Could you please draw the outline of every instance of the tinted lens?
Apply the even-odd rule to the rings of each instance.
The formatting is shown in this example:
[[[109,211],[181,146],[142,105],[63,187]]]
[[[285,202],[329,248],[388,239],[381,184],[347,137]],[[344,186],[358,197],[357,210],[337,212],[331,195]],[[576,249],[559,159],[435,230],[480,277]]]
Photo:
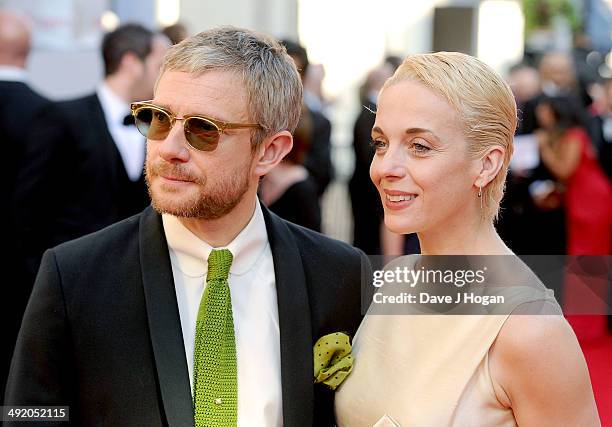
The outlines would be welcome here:
[[[186,120],[185,127],[185,135],[187,140],[193,148],[203,151],[211,151],[215,149],[219,140],[219,130],[216,125],[209,121],[198,117],[193,117]]]
[[[149,107],[142,107],[137,110],[135,118],[136,125],[141,134],[152,140],[162,140],[166,138],[171,128],[171,119],[165,112]]]

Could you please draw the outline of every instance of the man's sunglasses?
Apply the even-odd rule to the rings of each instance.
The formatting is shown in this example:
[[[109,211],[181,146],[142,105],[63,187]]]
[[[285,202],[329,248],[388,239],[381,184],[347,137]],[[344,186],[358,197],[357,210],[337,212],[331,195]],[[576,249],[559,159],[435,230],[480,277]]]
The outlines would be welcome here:
[[[216,119],[204,116],[193,116],[178,117],[162,107],[154,105],[149,101],[137,102],[131,104],[132,115],[134,116],[136,127],[142,135],[151,140],[164,140],[169,134],[174,124],[178,120],[183,120],[183,126],[185,137],[189,145],[196,150],[205,151],[212,151],[216,149],[220,138],[221,133],[228,129],[255,128],[265,129],[265,127],[259,124],[244,124],[224,122]]]

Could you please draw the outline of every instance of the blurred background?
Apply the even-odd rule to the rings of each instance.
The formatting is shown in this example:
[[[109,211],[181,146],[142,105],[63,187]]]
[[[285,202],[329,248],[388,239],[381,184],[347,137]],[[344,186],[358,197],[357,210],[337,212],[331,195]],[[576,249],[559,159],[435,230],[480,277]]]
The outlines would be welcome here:
[[[32,87],[52,100],[76,97],[92,91],[103,76],[103,66],[98,47],[103,33],[127,22],[138,22],[153,30],[181,23],[189,35],[217,25],[228,24],[256,29],[284,39],[298,42],[307,49],[310,65],[305,84],[321,102],[320,107],[331,123],[331,148],[335,177],[322,198],[322,226],[325,233],[349,242],[354,238],[347,184],[354,169],[353,126],[362,106],[358,92],[369,74],[389,56],[403,57],[407,54],[442,50],[459,51],[477,56],[506,76],[511,67],[524,61],[535,67],[542,54],[548,51],[563,51],[581,57],[592,76],[609,77],[610,72],[612,37],[612,0],[504,0],[462,1],[424,0],[417,1],[381,0],[375,3],[363,0],[227,0],[221,3],[190,0],[0,0],[0,7],[22,10],[32,21],[34,33],[33,48],[27,66]],[[602,92],[600,87],[591,90]]]
[[[104,35],[129,23],[139,24],[155,33],[164,33],[168,45],[213,26],[229,24],[261,31],[281,39],[301,71],[305,89],[303,116],[297,131],[295,152],[283,166],[262,183],[262,200],[283,217],[357,246],[370,255],[419,252],[416,236],[396,236],[384,230],[379,198],[367,175],[373,153],[369,144],[378,90],[407,54],[437,51],[459,51],[476,56],[505,76],[517,99],[520,122],[498,231],[516,254],[605,255],[610,270],[612,247],[612,0],[377,0],[226,0],[217,3],[198,0],[0,0],[0,9],[19,12],[31,30],[31,49],[25,65],[28,86],[51,102],[80,98],[97,91],[100,97],[100,82],[108,78],[100,47]],[[603,424],[612,426],[612,320],[600,315],[571,320],[587,357]],[[577,166],[582,180],[574,179],[570,192],[568,180],[555,172],[565,166],[550,163],[537,140],[544,133],[560,137],[569,133],[585,142]],[[138,156],[129,155],[117,144],[127,170],[137,164],[133,182],[139,179]],[[610,304],[612,288],[609,283],[597,291]],[[30,166],[25,162],[17,166],[17,177]],[[50,244],[40,243],[35,258]],[[20,194],[9,194],[9,200],[19,199]],[[113,138],[122,133],[111,128]],[[37,206],[30,199],[24,206]],[[30,277],[35,263],[28,266]]]

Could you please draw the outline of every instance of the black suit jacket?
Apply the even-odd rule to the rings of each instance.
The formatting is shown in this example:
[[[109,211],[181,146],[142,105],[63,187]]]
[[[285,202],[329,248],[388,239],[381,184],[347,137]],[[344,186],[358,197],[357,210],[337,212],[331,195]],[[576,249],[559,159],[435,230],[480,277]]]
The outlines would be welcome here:
[[[52,104],[41,113],[30,130],[27,140],[24,164],[17,175],[16,190],[16,210],[15,215],[22,246],[29,260],[30,273],[35,276],[43,251],[64,242],[98,230],[141,211],[149,202],[144,179],[134,182],[129,179],[118,150],[109,132],[102,108],[97,96],[93,94],[82,98]]]
[[[5,341],[0,354],[0,399],[2,399],[10,362],[21,319],[33,284],[33,276],[29,277],[26,261],[19,249],[21,241],[15,222],[15,185],[18,171],[24,162],[24,147],[26,130],[31,127],[34,119],[40,111],[49,101],[35,92],[26,83],[10,81],[0,81],[0,140],[5,160],[1,169],[2,192],[0,196],[6,205],[0,211],[0,220],[4,227],[2,243],[6,249],[2,258],[2,290],[4,294],[0,308],[0,320]]]
[[[375,114],[371,111],[376,111],[376,105],[369,101],[362,107],[353,128],[353,148],[355,156],[355,167],[349,183],[349,192],[351,200],[353,219],[353,244],[369,255],[381,255],[380,234],[380,224],[383,220],[384,215],[379,193],[375,186],[371,181],[369,172],[374,154],[374,150],[371,144],[371,132],[375,122]]]
[[[304,161],[304,165],[316,182],[318,195],[322,195],[334,176],[334,170],[331,158],[331,123],[322,113],[312,110],[307,107],[312,123],[312,136],[310,148],[306,154]]]
[[[20,259],[18,251],[14,250],[19,243],[19,234],[16,228],[15,198],[18,192],[16,186],[18,173],[27,161],[26,156],[26,136],[28,131],[32,126],[40,112],[50,102],[35,92],[26,83],[9,81],[0,81],[0,141],[6,160],[2,168],[2,200],[9,205],[0,210],[1,220],[5,227],[5,235],[3,240],[11,249],[8,256],[15,256],[14,261]]]
[[[610,179],[612,181],[612,139],[606,139],[603,130],[604,118],[601,116],[594,116],[591,122],[591,126],[592,132],[595,136],[593,142],[597,149],[601,166]]]
[[[23,161],[24,151],[24,141],[26,132],[32,125],[35,117],[43,107],[49,103],[47,99],[33,91],[26,83],[13,81],[0,81],[0,131],[2,146],[7,160],[2,168],[4,188],[4,195],[3,200],[7,202],[12,200],[17,171]],[[9,210],[3,209],[1,215],[7,215]]]
[[[179,315],[168,249],[160,215],[148,208],[142,213],[94,234],[59,246],[45,253],[21,329],[6,391],[6,405],[70,405],[71,422],[75,425],[174,426],[194,425],[192,401]],[[274,261],[280,330],[281,371],[284,426],[333,425],[333,393],[321,384],[313,385],[313,345],[321,335],[346,330],[352,337],[360,321],[360,282],[362,277],[370,277],[369,264],[364,255],[354,248],[283,220],[262,207]]]

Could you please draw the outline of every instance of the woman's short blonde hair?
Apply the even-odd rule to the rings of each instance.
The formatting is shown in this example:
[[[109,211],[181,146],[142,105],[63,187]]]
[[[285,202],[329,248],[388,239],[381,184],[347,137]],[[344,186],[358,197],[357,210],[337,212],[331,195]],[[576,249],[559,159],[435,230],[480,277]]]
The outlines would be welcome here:
[[[408,80],[422,84],[441,96],[458,112],[461,126],[468,142],[469,154],[474,158],[481,158],[490,147],[497,146],[503,148],[504,154],[502,167],[496,177],[482,189],[483,207],[483,217],[492,220],[497,218],[504,191],[509,162],[513,151],[513,139],[517,123],[517,109],[514,97],[508,85],[499,74],[478,59],[465,54],[454,52],[438,52],[427,54],[419,54],[408,56],[390,79],[386,81],[383,90],[391,85]]]

